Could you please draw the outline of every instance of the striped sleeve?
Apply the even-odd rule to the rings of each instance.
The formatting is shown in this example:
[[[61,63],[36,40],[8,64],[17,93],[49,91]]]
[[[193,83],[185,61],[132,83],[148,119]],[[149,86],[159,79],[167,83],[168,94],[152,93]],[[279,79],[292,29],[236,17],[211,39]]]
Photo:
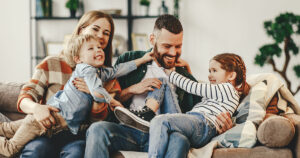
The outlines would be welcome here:
[[[169,81],[179,87],[185,91],[189,93],[207,98],[214,98],[217,96],[214,94],[218,93],[216,91],[215,85],[204,83],[199,83],[191,80],[185,77],[174,71],[172,71],[169,77]]]
[[[196,82],[189,79],[181,75],[174,71],[172,71],[169,77],[169,81],[187,92],[196,95],[211,99],[218,100],[222,102],[227,101],[234,103],[232,104],[237,104],[239,99],[239,98],[235,89],[230,83],[217,84],[201,83]]]

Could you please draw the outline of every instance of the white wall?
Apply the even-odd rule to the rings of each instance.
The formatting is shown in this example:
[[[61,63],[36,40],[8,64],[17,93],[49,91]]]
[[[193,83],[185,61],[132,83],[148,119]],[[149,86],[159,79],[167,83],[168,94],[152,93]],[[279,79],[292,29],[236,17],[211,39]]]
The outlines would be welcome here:
[[[260,72],[273,72],[270,66],[266,66],[262,68],[253,64],[255,55],[258,53],[258,47],[273,41],[265,33],[263,27],[263,22],[272,19],[281,13],[288,11],[300,15],[300,0],[294,0],[225,0],[180,0],[180,18],[183,24],[184,30],[184,35],[183,58],[189,61],[194,75],[199,79],[203,80],[207,80],[208,70],[208,62],[210,58],[219,53],[226,52],[232,52],[241,55],[245,60],[248,70],[248,75]],[[30,69],[29,42],[29,0],[11,0],[3,2],[0,8],[0,17],[3,21],[0,27],[1,34],[0,43],[0,51],[1,55],[0,62],[0,81],[28,81]],[[68,20],[66,21],[40,21],[38,25],[40,34],[44,36],[46,41],[62,41],[65,34],[71,33],[76,24],[77,20]],[[127,0],[84,0],[85,4],[85,11],[96,9],[106,9],[111,8],[122,9],[122,15],[127,13]],[[151,33],[155,19],[141,19],[134,22],[133,31],[136,33]],[[65,0],[53,0],[53,16],[68,16],[69,12],[64,6]],[[116,34],[120,34],[127,38],[127,29],[125,20],[115,20],[116,30]],[[156,15],[160,4],[159,0],[151,0],[150,15]],[[292,80],[294,89],[300,81],[292,71],[288,73]],[[139,14],[139,9],[138,0],[133,0],[133,14]],[[173,10],[173,0],[165,0],[171,14]],[[300,55],[291,62],[300,64]],[[296,36],[296,44],[300,47],[300,38]],[[296,97],[300,103],[300,92]]]
[[[6,81],[23,81],[28,80],[30,76],[30,72],[29,43],[29,4],[28,0],[11,0],[7,1],[2,1],[0,7],[0,17],[1,21],[0,28],[0,80],[1,82]]]
[[[262,72],[273,72],[271,66],[265,66],[262,68],[254,64],[254,57],[259,52],[258,48],[267,43],[273,42],[271,38],[267,36],[263,28],[263,22],[267,20],[272,20],[281,13],[290,12],[300,15],[300,0],[294,0],[227,0],[186,0],[182,2],[181,19],[184,26],[184,39],[183,58],[189,61],[194,75],[199,79],[207,81],[208,69],[208,62],[213,56],[219,53],[230,52],[239,54],[245,61],[248,71],[247,75]],[[292,82],[292,89],[295,90],[300,83],[300,79],[296,77],[294,71],[289,71],[288,76]],[[295,63],[300,64],[300,54],[297,58],[293,57],[290,66],[293,66]],[[296,44],[300,47],[300,36],[296,36]],[[296,95],[296,99],[300,102],[300,92]],[[277,68],[282,69],[282,63],[281,61]]]

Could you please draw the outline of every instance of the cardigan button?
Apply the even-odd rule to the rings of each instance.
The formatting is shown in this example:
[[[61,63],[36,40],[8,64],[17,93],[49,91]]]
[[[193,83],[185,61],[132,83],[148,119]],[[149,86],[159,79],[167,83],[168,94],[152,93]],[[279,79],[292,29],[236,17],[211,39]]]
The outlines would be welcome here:
[[[147,71],[143,70],[143,74],[144,73]]]

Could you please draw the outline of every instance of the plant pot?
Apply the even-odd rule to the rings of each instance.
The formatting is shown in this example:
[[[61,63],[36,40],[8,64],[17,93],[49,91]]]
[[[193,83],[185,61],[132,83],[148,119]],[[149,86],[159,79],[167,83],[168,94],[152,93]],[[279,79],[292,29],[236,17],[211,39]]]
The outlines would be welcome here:
[[[143,16],[149,16],[149,6],[141,5],[140,8],[140,15]]]
[[[75,18],[76,16],[76,10],[71,10],[70,8],[70,16],[71,18]]]

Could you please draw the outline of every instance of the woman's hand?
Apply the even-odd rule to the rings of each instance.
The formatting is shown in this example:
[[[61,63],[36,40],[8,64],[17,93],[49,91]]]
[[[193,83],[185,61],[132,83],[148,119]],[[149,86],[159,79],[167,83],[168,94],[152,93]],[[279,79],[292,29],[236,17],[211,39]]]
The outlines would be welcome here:
[[[113,112],[115,108],[115,107],[119,106],[124,107],[121,103],[113,98],[110,103],[110,107]]]
[[[56,108],[51,106],[47,105],[36,104],[36,106],[33,112],[33,115],[37,121],[41,123],[44,127],[48,129],[52,127],[52,126],[56,124],[56,122],[54,118],[51,113],[52,112],[59,112],[59,109]]]
[[[219,134],[221,134],[227,131],[228,130],[233,127],[233,126],[230,114],[228,113],[230,112],[225,112],[227,113],[222,113],[219,115],[217,115],[217,121],[216,119],[217,124],[218,124],[216,128]]]
[[[90,94],[90,92],[87,85],[86,84],[83,78],[75,78],[72,82],[73,84],[79,91],[84,92],[88,94]]]

